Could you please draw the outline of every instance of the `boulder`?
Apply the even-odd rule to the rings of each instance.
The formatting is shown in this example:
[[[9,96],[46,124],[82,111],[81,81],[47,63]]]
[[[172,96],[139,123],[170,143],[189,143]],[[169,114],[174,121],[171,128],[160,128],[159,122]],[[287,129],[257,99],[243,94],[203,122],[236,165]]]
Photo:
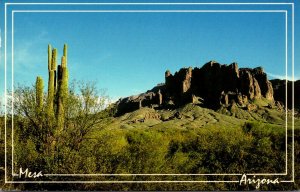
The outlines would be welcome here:
[[[253,111],[257,109],[257,105],[253,104],[249,104],[251,103],[247,104],[246,108],[247,108],[248,111]]]
[[[239,105],[243,107],[244,106],[248,103],[248,97],[246,95],[242,95],[240,92],[237,96],[237,101]]]

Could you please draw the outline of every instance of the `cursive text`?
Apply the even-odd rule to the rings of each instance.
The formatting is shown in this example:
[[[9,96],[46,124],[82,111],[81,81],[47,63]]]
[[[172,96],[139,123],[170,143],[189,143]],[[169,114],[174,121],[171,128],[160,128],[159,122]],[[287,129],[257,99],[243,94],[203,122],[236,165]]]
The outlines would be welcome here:
[[[261,179],[257,179],[255,175],[251,178],[247,179],[247,175],[245,174],[243,174],[240,180],[240,185],[245,184],[243,185],[252,184],[256,184],[255,188],[258,189],[259,189],[261,185],[265,184],[269,185],[270,184],[279,184],[279,179],[277,178],[273,179],[275,180],[263,178]]]
[[[39,173],[35,172],[30,172],[27,167],[24,172],[21,167],[19,173],[19,178],[23,178],[21,177],[24,176],[24,178],[36,178],[41,177],[43,176],[42,171],[38,172]]]

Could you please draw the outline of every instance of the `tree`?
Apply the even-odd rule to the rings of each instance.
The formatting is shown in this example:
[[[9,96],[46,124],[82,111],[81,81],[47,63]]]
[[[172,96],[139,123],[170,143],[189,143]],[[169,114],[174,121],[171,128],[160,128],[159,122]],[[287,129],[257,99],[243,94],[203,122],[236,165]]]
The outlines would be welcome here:
[[[64,117],[65,130],[60,134],[56,134],[54,130],[56,129],[55,122],[51,124],[48,123],[47,110],[47,99],[43,98],[42,108],[37,109],[36,98],[40,97],[40,93],[36,91],[36,86],[25,86],[19,85],[15,88],[14,95],[14,120],[16,136],[20,141],[15,143],[21,145],[30,141],[30,146],[32,151],[32,143],[35,143],[35,150],[48,159],[48,167],[55,167],[54,164],[58,161],[57,157],[63,160],[63,154],[59,154],[61,150],[62,146],[67,146],[71,150],[78,150],[83,140],[87,139],[86,135],[95,127],[100,123],[105,112],[104,109],[109,99],[103,90],[98,90],[95,83],[86,82],[86,83],[74,81],[70,85],[68,96],[65,104]],[[23,163],[28,160],[24,159]]]

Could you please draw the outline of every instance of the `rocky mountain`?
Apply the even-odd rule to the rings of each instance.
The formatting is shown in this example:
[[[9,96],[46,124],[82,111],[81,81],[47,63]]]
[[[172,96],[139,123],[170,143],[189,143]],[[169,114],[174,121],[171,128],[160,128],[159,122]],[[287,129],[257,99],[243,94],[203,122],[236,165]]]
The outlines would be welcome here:
[[[279,101],[285,104],[286,102],[286,89],[287,87],[287,106],[288,108],[292,108],[292,81],[288,81],[284,80],[275,79],[269,81],[272,83],[274,91],[274,99],[277,101]],[[295,94],[294,100],[294,104],[295,108],[300,108],[300,97],[299,99],[300,91],[300,80],[294,82],[294,96]],[[287,86],[286,87],[286,82],[287,82]]]
[[[198,104],[205,107],[216,110],[222,108],[226,108],[236,106],[248,110],[252,110],[256,108],[255,101],[262,100],[271,108],[276,107],[282,108],[283,104],[282,99],[274,100],[274,92],[273,87],[262,67],[252,68],[238,68],[238,63],[233,63],[229,65],[221,64],[211,60],[200,68],[183,68],[173,74],[168,69],[165,73],[165,82],[142,94],[121,99],[116,103],[117,109],[117,115],[119,115],[139,109],[143,107],[148,107],[156,109],[173,109],[188,103]],[[277,98],[277,91],[275,95]]]

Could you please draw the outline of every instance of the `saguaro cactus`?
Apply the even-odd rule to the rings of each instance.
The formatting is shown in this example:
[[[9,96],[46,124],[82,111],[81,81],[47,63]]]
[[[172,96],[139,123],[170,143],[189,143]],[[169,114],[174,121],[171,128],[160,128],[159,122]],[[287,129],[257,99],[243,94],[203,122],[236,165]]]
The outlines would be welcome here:
[[[54,96],[57,89],[57,79],[56,75],[57,75],[56,71],[57,65],[57,49],[54,48],[52,51],[52,62],[51,67],[52,65],[52,69],[54,72]]]
[[[59,132],[63,129],[64,125],[65,111],[66,102],[68,95],[68,80],[67,57],[67,46],[65,43],[63,50],[63,55],[61,59],[61,64],[57,66],[57,49],[53,49],[49,43],[48,48],[48,74],[49,72],[48,87],[47,108],[46,112],[49,119],[49,123],[51,124],[56,122],[57,127]],[[36,84],[38,90],[43,89],[43,84],[42,79],[38,76]],[[37,93],[37,98],[39,109],[42,104],[42,99],[43,95]]]
[[[65,62],[67,65],[67,46],[68,48],[67,44],[64,44],[63,55],[65,58]]]
[[[59,136],[64,127],[65,121],[65,108],[66,102],[68,95],[68,80],[67,57],[67,46],[65,43],[63,51],[63,56],[61,60],[61,65],[57,65],[57,49],[53,49],[49,43],[48,48],[48,92],[46,102],[45,111],[45,115],[47,119],[47,132],[48,130],[47,136],[45,140],[50,144],[46,150],[50,155],[50,153],[54,156],[55,147],[57,147],[55,143],[59,140]],[[38,121],[42,120],[42,116],[43,104],[43,89],[44,87],[42,78],[38,76],[36,80],[36,102]],[[47,140],[49,135],[56,137],[56,140]],[[40,127],[41,129],[44,123],[40,122]],[[58,69],[58,73],[56,72]]]
[[[43,80],[39,75],[36,79],[36,105],[38,113],[40,113],[42,111],[43,107],[43,91],[44,85]]]
[[[49,72],[52,68],[52,52],[51,48],[52,50],[50,43],[48,46],[48,70]]]
[[[65,43],[64,48],[63,55],[61,59],[61,65],[58,66],[58,80],[57,99],[57,119],[58,127],[61,131],[63,128],[64,123],[65,115],[64,117],[65,112],[65,108],[66,102],[68,95],[68,77],[67,58],[67,46]]]
[[[49,117],[52,117],[54,114],[54,101],[55,95],[56,77],[56,60],[57,50],[55,49],[52,50],[52,56],[51,53],[51,45],[48,45],[48,69],[49,75],[48,84],[48,88],[47,107],[47,113]]]

